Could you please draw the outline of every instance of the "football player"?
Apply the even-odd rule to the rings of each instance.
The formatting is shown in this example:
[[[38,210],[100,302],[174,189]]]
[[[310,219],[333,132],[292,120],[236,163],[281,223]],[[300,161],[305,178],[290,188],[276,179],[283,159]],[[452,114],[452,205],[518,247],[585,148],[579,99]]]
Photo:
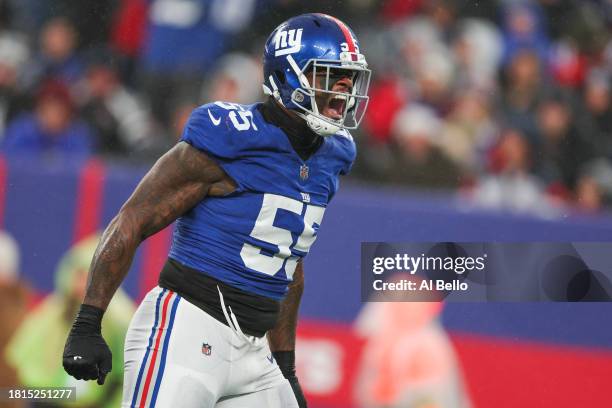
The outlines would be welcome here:
[[[302,262],[314,241],[326,207],[338,189],[339,176],[348,173],[356,156],[355,145],[348,130],[358,127],[367,106],[370,72],[353,31],[337,18],[322,14],[306,14],[289,19],[274,30],[264,46],[264,91],[270,97],[264,102],[246,106],[216,101],[193,110],[180,142],[157,161],[106,229],[91,264],[87,293],[66,342],[63,364],[67,372],[79,379],[96,379],[100,384],[111,369],[111,354],[99,332],[104,310],[126,274],[139,243],[176,220],[172,246],[157,286],[147,294],[132,320],[126,337],[123,407],[306,407],[306,402],[296,377],[294,351],[298,309],[304,285]]]

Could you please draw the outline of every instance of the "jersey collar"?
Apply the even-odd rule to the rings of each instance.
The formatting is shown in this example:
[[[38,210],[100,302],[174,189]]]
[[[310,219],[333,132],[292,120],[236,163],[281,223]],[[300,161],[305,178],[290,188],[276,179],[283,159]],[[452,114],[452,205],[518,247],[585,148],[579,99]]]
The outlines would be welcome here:
[[[313,155],[319,149],[323,142],[323,137],[313,132],[303,120],[297,120],[285,112],[271,97],[258,107],[265,121],[281,129],[290,141],[292,147],[301,159],[305,161]]]

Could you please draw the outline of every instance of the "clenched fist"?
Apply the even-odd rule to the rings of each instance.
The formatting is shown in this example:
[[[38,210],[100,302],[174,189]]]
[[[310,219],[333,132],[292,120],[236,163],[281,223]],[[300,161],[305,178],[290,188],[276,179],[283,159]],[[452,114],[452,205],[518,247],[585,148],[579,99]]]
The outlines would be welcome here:
[[[94,306],[82,304],[67,339],[63,355],[63,366],[66,372],[77,379],[92,380],[97,379],[97,383],[100,385],[104,384],[105,378],[112,368],[112,354],[101,334],[101,322],[104,311]]]

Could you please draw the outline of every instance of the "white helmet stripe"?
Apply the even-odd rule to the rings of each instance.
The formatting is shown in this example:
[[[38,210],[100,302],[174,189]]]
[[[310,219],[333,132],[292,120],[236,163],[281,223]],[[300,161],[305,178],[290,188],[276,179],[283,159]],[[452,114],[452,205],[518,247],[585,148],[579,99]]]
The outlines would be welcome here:
[[[287,55],[287,60],[294,71],[299,80],[302,87],[308,88],[311,86],[310,85],[305,75],[304,75],[299,67],[291,55]]]

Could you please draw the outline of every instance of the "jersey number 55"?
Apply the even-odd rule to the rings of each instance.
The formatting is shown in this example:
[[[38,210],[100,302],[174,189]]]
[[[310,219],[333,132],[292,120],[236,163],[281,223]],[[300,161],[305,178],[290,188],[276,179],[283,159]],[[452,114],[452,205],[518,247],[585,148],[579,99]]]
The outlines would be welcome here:
[[[264,194],[262,206],[250,236],[258,240],[277,246],[278,252],[272,256],[263,254],[260,247],[247,243],[243,245],[240,255],[246,267],[270,275],[275,275],[284,265],[287,278],[291,280],[300,256],[305,256],[316,239],[316,233],[324,214],[325,208],[304,203],[300,201],[283,196],[271,194]],[[303,217],[304,229],[294,244],[291,231],[273,225],[278,209],[289,211]]]

